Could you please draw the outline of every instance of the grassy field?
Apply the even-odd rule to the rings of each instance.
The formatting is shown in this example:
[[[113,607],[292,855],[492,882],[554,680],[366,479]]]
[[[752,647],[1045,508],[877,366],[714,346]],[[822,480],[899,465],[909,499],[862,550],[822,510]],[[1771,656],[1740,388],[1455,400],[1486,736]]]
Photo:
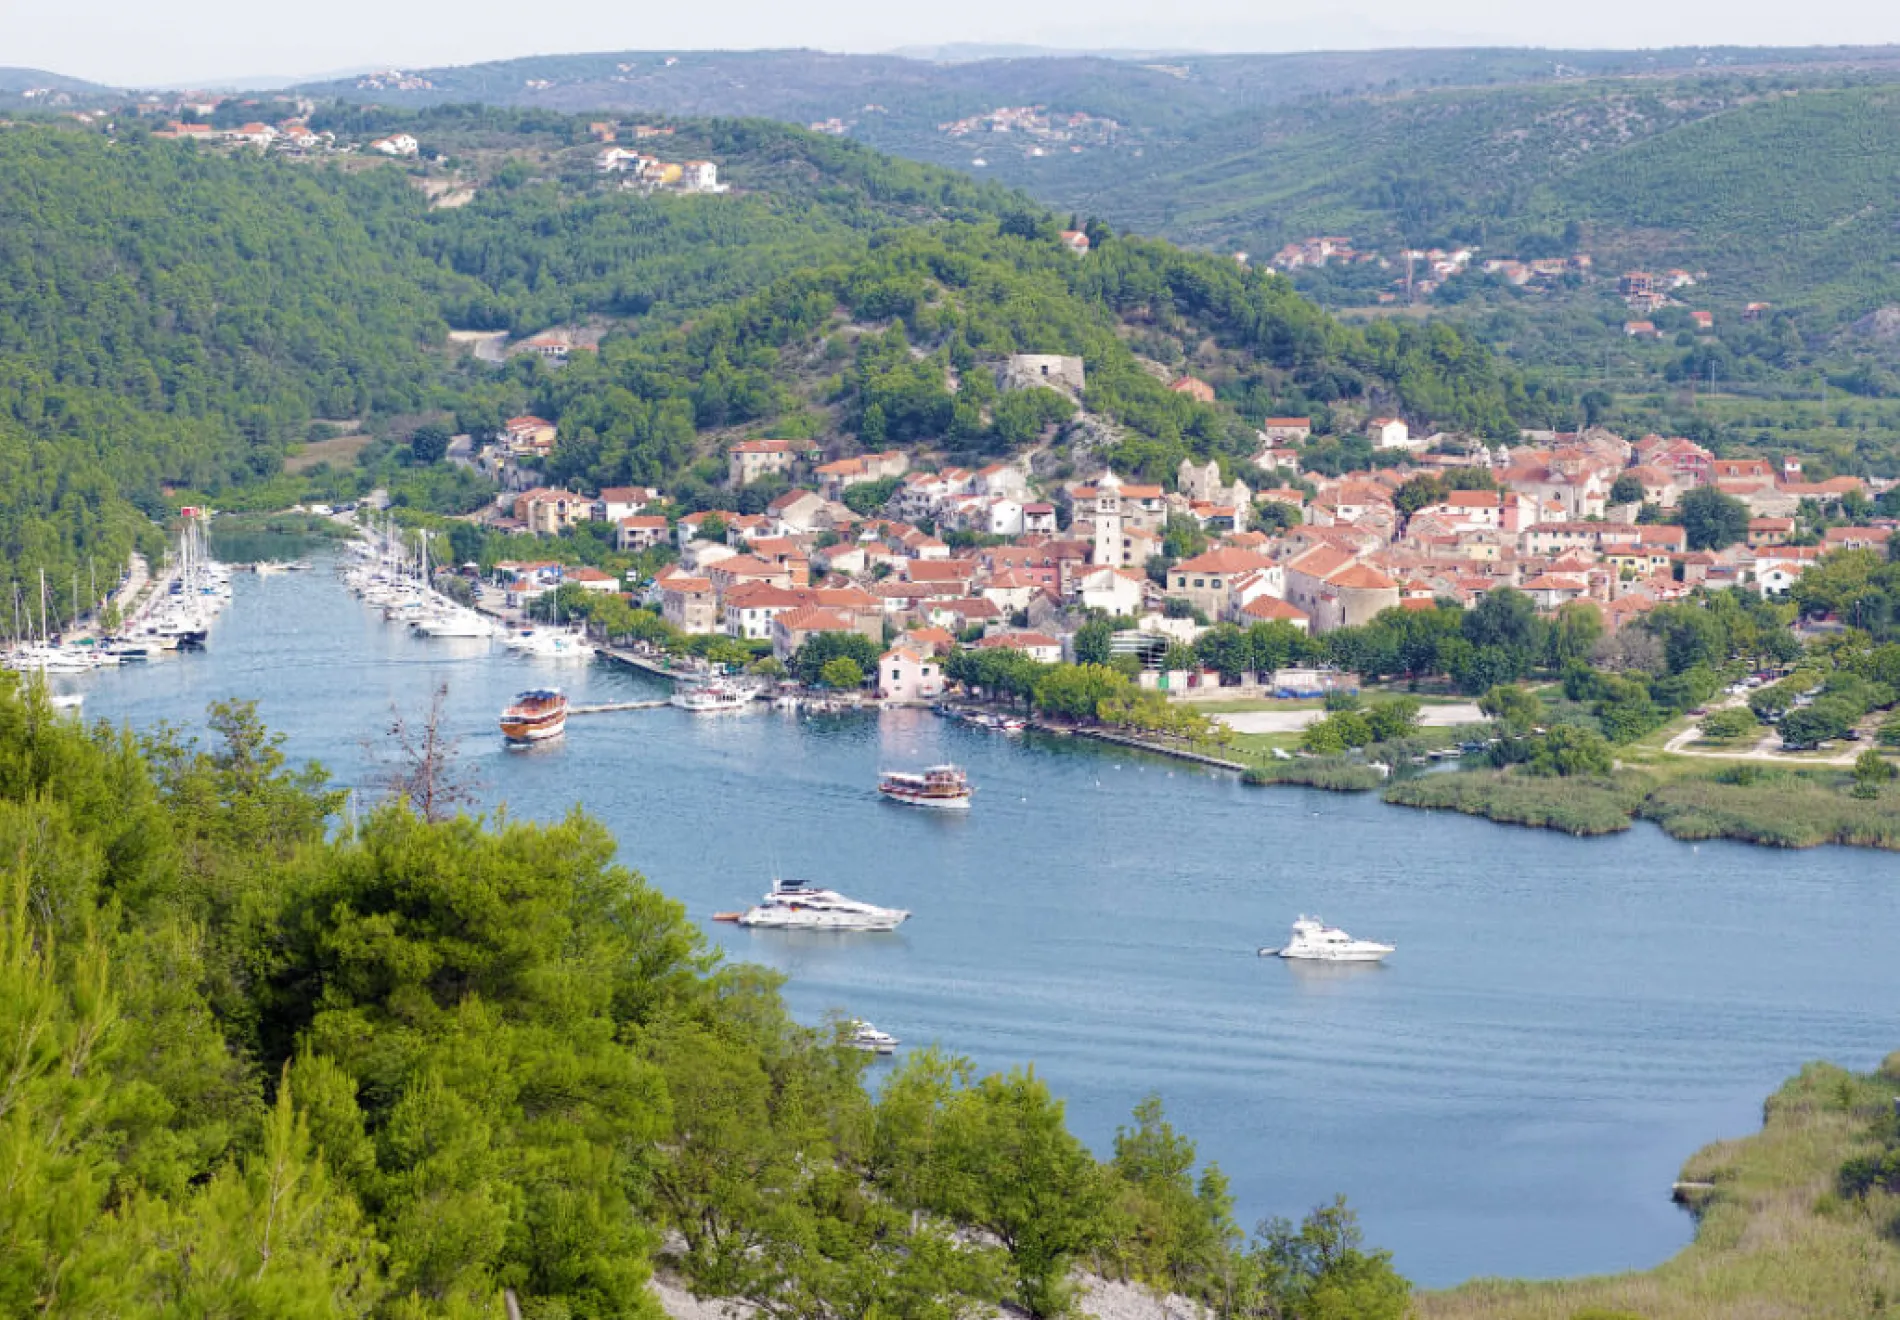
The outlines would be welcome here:
[[[284,461],[284,471],[293,474],[300,474],[325,463],[338,471],[353,467],[359,455],[373,442],[373,437],[366,434],[352,434],[306,444]]]
[[[1693,1244],[1656,1269],[1640,1273],[1548,1282],[1479,1281],[1417,1298],[1418,1320],[1573,1320],[1588,1315],[1663,1320],[1855,1320],[1900,1315],[1900,1205],[1891,1197],[1844,1203],[1835,1192],[1835,1177],[1845,1159],[1875,1150],[1874,1128],[1900,1086],[1900,1054],[1894,1054],[1873,1075],[1858,1075],[1828,1064],[1811,1064],[1768,1101],[1760,1134],[1716,1143],[1695,1154],[1683,1169],[1683,1180],[1713,1183]]]

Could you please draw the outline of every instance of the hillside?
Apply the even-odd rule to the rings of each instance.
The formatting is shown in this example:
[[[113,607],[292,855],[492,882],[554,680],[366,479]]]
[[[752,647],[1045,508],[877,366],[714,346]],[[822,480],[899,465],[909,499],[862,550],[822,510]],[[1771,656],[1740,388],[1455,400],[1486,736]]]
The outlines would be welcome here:
[[[558,479],[662,481],[691,495],[693,467],[739,434],[807,435],[837,453],[892,443],[972,456],[1082,446],[1159,480],[1190,452],[1244,463],[1257,446],[1251,422],[1291,408],[1351,420],[1374,408],[1400,408],[1423,424],[1495,434],[1555,416],[1554,405],[1452,330],[1338,326],[1275,276],[1098,229],[1098,249],[1081,261],[1057,239],[1058,222],[1015,193],[827,138],[758,121],[682,121],[658,150],[719,161],[728,194],[629,193],[597,173],[584,119],[451,109],[412,116],[413,131],[458,163],[430,169],[346,155],[310,162],[131,136],[117,143],[71,128],[14,128],[0,144],[0,438],[23,477],[0,496],[0,581],[65,580],[89,558],[118,564],[142,520],[184,500],[283,505],[314,488],[335,499],[394,482],[405,500],[448,511],[468,508],[485,494],[465,472],[405,466],[403,441],[425,415],[479,431],[531,408],[557,419],[570,437],[550,465]],[[558,370],[521,357],[496,371],[449,348],[449,329],[530,331],[585,328],[601,347]],[[1012,352],[1083,355],[1089,384],[1078,399],[1034,389],[1001,396],[993,383]],[[367,428],[378,440],[362,470],[282,477],[285,457],[340,428]],[[1220,387],[1213,404],[1167,389],[1165,381],[1191,369]],[[475,194],[464,206],[431,208],[420,184],[448,181]],[[388,117],[353,111],[335,119],[344,131],[387,132]]]
[[[44,70],[14,67],[0,67],[0,110],[33,111],[51,111],[111,104],[123,99],[124,93],[102,85]]]
[[[1886,91],[1900,80],[1900,47],[1615,52],[1444,50],[1122,59],[1067,55],[943,62],[811,52],[631,52],[534,58],[325,84],[310,91],[351,101],[417,106],[464,99],[523,106],[715,115],[739,113],[819,125],[892,153],[999,180],[1057,208],[1184,244],[1262,257],[1311,234],[1348,234],[1359,249],[1394,258],[1402,246],[1477,245],[1486,257],[1548,255],[1570,224],[1604,273],[1647,263],[1709,270],[1723,311],[1764,300],[1812,314],[1803,329],[1818,337],[1893,300],[1891,190],[1882,162],[1897,155]],[[1340,304],[1371,302],[1373,282],[1305,279],[1313,296]]]

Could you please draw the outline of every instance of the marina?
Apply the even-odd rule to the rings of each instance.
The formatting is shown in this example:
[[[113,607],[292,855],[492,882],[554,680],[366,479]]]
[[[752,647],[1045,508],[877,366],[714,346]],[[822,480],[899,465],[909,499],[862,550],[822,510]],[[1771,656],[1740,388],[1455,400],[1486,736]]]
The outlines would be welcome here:
[[[1892,959],[1838,957],[1841,928],[1883,947],[1900,938],[1900,891],[1889,856],[1834,848],[1806,852],[1673,842],[1651,827],[1588,841],[1301,789],[1252,789],[1224,776],[1093,740],[995,732],[915,708],[810,720],[763,702],[745,719],[704,719],[664,705],[672,686],[620,663],[550,666],[489,642],[431,639],[380,618],[319,565],[312,573],[235,577],[234,598],[205,653],[62,679],[85,693],[88,718],[197,729],[211,700],[253,698],[293,759],[318,758],[363,800],[373,773],[361,740],[447,683],[446,718],[482,788],[483,808],[551,821],[578,803],[616,833],[623,863],[682,904],[721,952],[784,974],[789,1004],[809,1024],[837,1011],[895,1028],[905,1052],[934,1042],[991,1070],[1033,1063],[1098,1152],[1150,1091],[1232,1180],[1242,1221],[1302,1213],[1344,1191],[1403,1270],[1430,1286],[1481,1274],[1570,1275],[1653,1265],[1689,1238],[1691,1222],[1666,1195],[1686,1155],[1715,1138],[1755,1130],[1763,1096],[1812,1057],[1867,1068],[1891,1049],[1900,972]],[[872,904],[915,912],[897,931],[873,934],[753,928],[710,920],[759,895],[775,866]],[[1403,949],[1384,968],[1258,959],[1261,937],[1313,907]],[[550,745],[507,752],[495,716],[519,691],[558,682],[575,709],[643,702],[640,718],[598,719]],[[881,766],[962,765],[983,798],[974,812],[893,811],[871,790]]]

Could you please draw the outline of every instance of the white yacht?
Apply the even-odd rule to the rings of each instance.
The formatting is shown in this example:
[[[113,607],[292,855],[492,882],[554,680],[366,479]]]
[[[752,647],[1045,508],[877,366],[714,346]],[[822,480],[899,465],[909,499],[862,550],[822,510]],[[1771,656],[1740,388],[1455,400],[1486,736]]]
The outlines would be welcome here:
[[[695,713],[713,713],[748,709],[755,701],[755,694],[751,689],[728,683],[713,682],[678,686],[669,699],[671,705]]]
[[[457,607],[446,609],[440,609],[416,619],[411,626],[420,635],[436,638],[487,638],[493,636],[493,626],[486,617],[473,610]]]
[[[511,633],[505,641],[508,648],[531,658],[547,660],[592,660],[594,648],[581,633],[563,628],[542,626]]]
[[[1278,956],[1282,958],[1334,962],[1380,962],[1394,951],[1394,946],[1366,940],[1355,939],[1339,928],[1325,925],[1320,919],[1302,916],[1292,924],[1289,942],[1283,947],[1259,949],[1260,956]]]
[[[851,1047],[865,1052],[883,1055],[891,1054],[901,1042],[892,1034],[879,1030],[866,1020],[854,1020],[845,1024],[850,1033],[844,1041]]]
[[[849,898],[831,890],[812,887],[801,881],[780,879],[775,881],[772,891],[757,904],[735,918],[741,926],[789,929],[886,932],[894,930],[911,915],[907,910],[885,908]]]

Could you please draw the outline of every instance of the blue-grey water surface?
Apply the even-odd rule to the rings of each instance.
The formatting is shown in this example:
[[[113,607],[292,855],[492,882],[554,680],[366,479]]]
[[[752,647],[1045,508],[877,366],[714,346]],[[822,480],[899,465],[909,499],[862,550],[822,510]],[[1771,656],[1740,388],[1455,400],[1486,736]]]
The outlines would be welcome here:
[[[1243,787],[1229,778],[1099,747],[981,733],[916,712],[808,719],[773,711],[698,719],[673,709],[575,717],[562,744],[523,753],[503,750],[493,719],[515,690],[553,681],[584,702],[661,694],[655,682],[605,664],[547,667],[474,642],[422,641],[377,616],[324,571],[266,578],[244,575],[207,651],[83,679],[89,718],[194,724],[214,698],[254,698],[295,757],[321,759],[347,784],[364,778],[364,738],[387,724],[392,701],[415,713],[439,680],[487,800],[542,820],[579,803],[616,831],[624,861],[679,900],[729,954],[783,970],[792,1009],[809,1022],[842,1008],[914,1043],[935,1041],[991,1070],[1031,1062],[1067,1102],[1074,1127],[1103,1153],[1134,1104],[1151,1091],[1232,1179],[1243,1219],[1297,1214],[1343,1191],[1407,1274],[1430,1286],[1484,1274],[1547,1276],[1648,1267],[1677,1250],[1693,1226],[1666,1198],[1681,1161],[1704,1142],[1753,1129],[1763,1097],[1809,1058],[1868,1068],[1900,1043],[1900,860],[1844,848],[1797,852],[1672,841],[1651,827],[1593,841],[1384,806],[1371,796]],[[707,921],[761,893],[775,868],[916,913],[897,935],[852,937],[752,933]],[[1386,967],[1308,967],[1256,957],[1303,910],[1399,946]],[[872,791],[878,769],[948,758],[965,764],[981,791],[966,819],[886,805]]]

